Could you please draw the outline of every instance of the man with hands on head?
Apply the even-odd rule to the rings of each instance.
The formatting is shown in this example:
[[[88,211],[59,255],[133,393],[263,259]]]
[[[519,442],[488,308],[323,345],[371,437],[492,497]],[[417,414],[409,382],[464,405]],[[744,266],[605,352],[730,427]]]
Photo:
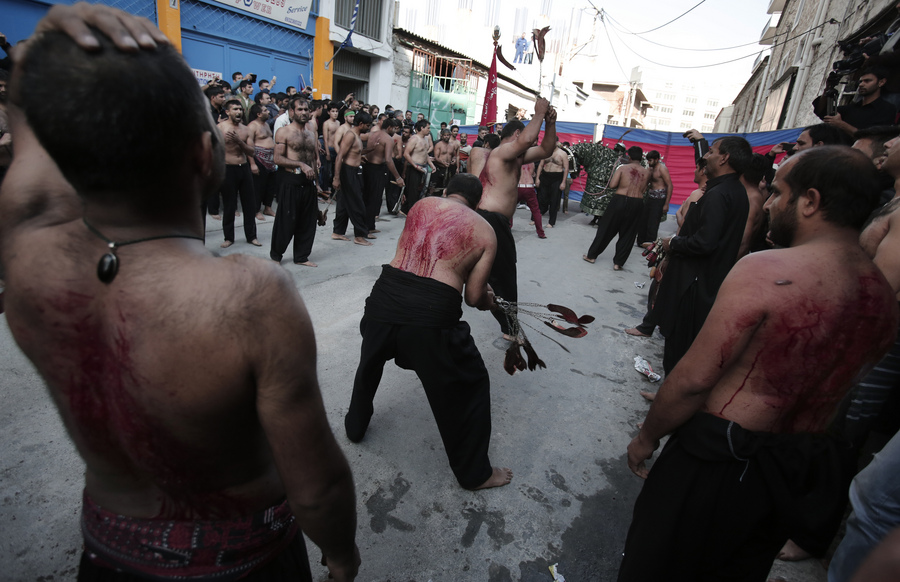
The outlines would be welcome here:
[[[207,578],[257,580],[312,580],[300,528],[321,549],[334,580],[353,581],[360,565],[356,544],[355,493],[350,469],[329,427],[316,377],[315,341],[310,319],[290,277],[274,264],[242,255],[215,256],[204,248],[200,200],[217,191],[224,173],[224,147],[191,70],[151,22],[103,5],[55,5],[41,21],[21,54],[13,84],[11,113],[18,151],[0,194],[0,260],[6,273],[7,322],[17,343],[44,379],[68,432],[86,464],[82,524],[86,547],[80,566],[79,580]],[[83,112],[89,109],[118,117],[115,125],[98,123]],[[78,93],[54,91],[55,83],[82,88]],[[149,117],[141,113],[162,108],[173,115]],[[72,132],[52,131],[64,123]]]

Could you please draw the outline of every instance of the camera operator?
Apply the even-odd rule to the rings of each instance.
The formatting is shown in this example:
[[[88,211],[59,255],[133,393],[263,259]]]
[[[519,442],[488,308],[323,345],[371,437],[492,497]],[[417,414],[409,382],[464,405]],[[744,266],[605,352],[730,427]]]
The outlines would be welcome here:
[[[897,108],[880,96],[882,88],[887,82],[887,70],[881,67],[872,67],[861,72],[857,93],[861,100],[847,105],[837,107],[833,114],[822,110],[826,105],[829,98],[828,94],[819,97],[813,102],[815,114],[821,118],[826,123],[834,126],[851,136],[858,130],[879,125],[890,125],[895,122],[897,114]]]

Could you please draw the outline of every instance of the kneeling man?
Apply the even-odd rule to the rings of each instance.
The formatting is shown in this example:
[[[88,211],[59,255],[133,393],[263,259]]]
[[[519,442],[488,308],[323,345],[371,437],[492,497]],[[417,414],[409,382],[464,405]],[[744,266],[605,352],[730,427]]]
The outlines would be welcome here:
[[[373,402],[386,362],[393,358],[401,368],[414,370],[422,382],[440,432],[452,470],[461,486],[469,490],[507,485],[513,476],[510,470],[491,466],[487,455],[491,430],[489,376],[466,322],[460,321],[463,290],[467,304],[484,311],[494,306],[494,294],[487,282],[497,249],[496,235],[490,225],[474,211],[481,198],[482,186],[473,174],[458,174],[447,184],[447,198],[431,197],[421,199],[411,208],[393,260],[383,270],[370,295],[360,327],[363,338],[360,364],[356,375],[350,408],[345,418],[345,426],[349,440],[359,442],[364,436],[373,413]]]

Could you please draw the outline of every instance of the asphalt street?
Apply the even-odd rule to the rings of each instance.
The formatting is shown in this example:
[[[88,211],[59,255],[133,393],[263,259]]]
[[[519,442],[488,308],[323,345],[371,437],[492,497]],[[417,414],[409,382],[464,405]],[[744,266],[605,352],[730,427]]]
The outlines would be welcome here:
[[[649,282],[645,262],[636,248],[621,273],[612,271],[612,245],[591,265],[581,259],[594,235],[588,217],[573,212],[563,215],[544,240],[538,239],[526,210],[517,210],[513,230],[518,245],[519,301],[561,304],[597,318],[584,338],[574,339],[557,334],[536,320],[527,321],[562,344],[568,351],[531,329],[525,329],[547,369],[508,375],[503,369],[504,351],[496,346],[500,330],[491,315],[464,306],[464,314],[491,375],[492,409],[491,461],[514,470],[514,480],[506,487],[476,492],[463,491],[455,482],[426,399],[415,374],[388,363],[375,404],[375,413],[365,440],[355,445],[344,436],[342,420],[349,401],[361,343],[358,327],[366,298],[383,265],[391,260],[404,223],[399,217],[377,223],[381,232],[371,248],[330,240],[331,224],[319,228],[311,259],[318,268],[292,265],[289,250],[282,265],[292,275],[313,319],[318,349],[318,374],[330,423],[353,469],[357,492],[358,542],[363,560],[358,580],[384,582],[551,581],[550,564],[570,582],[614,581],[634,503],[642,483],[625,465],[625,449],[649,407],[638,391],[653,386],[634,369],[634,356],[642,356],[661,371],[663,338],[639,339],[622,332],[641,321]],[[2,389],[0,393],[0,525],[0,579],[15,581],[73,581],[82,547],[78,524],[84,468],[38,375],[13,342],[4,318],[0,330]],[[795,565],[777,563],[775,571],[791,582],[825,581],[823,566],[812,560]],[[245,243],[238,218],[238,242],[221,254],[245,253],[268,260],[272,218],[258,226],[262,249]],[[208,220],[206,246],[220,253],[221,222]],[[309,546],[315,580],[327,580],[317,547]],[[673,231],[675,217],[669,217],[660,232]]]

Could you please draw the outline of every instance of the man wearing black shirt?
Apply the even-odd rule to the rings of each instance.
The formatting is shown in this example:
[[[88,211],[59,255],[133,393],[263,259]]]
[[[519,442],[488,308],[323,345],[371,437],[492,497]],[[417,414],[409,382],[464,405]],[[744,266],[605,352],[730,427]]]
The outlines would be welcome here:
[[[874,67],[865,71],[860,77],[857,93],[862,99],[860,103],[853,103],[838,107],[835,115],[831,116],[826,115],[822,118],[825,123],[831,124],[851,135],[860,129],[881,125],[894,125],[897,115],[896,107],[881,97],[881,89],[887,81],[887,74],[885,70],[879,67]]]
[[[716,140],[705,155],[709,180],[706,193],[689,212],[677,236],[662,241],[669,254],[670,261],[654,306],[661,331],[666,338],[663,365],[665,372],[669,373],[688,349],[702,326],[713,304],[720,285],[736,261],[749,211],[749,203],[746,191],[738,178],[752,158],[752,149],[745,139],[733,135]]]

